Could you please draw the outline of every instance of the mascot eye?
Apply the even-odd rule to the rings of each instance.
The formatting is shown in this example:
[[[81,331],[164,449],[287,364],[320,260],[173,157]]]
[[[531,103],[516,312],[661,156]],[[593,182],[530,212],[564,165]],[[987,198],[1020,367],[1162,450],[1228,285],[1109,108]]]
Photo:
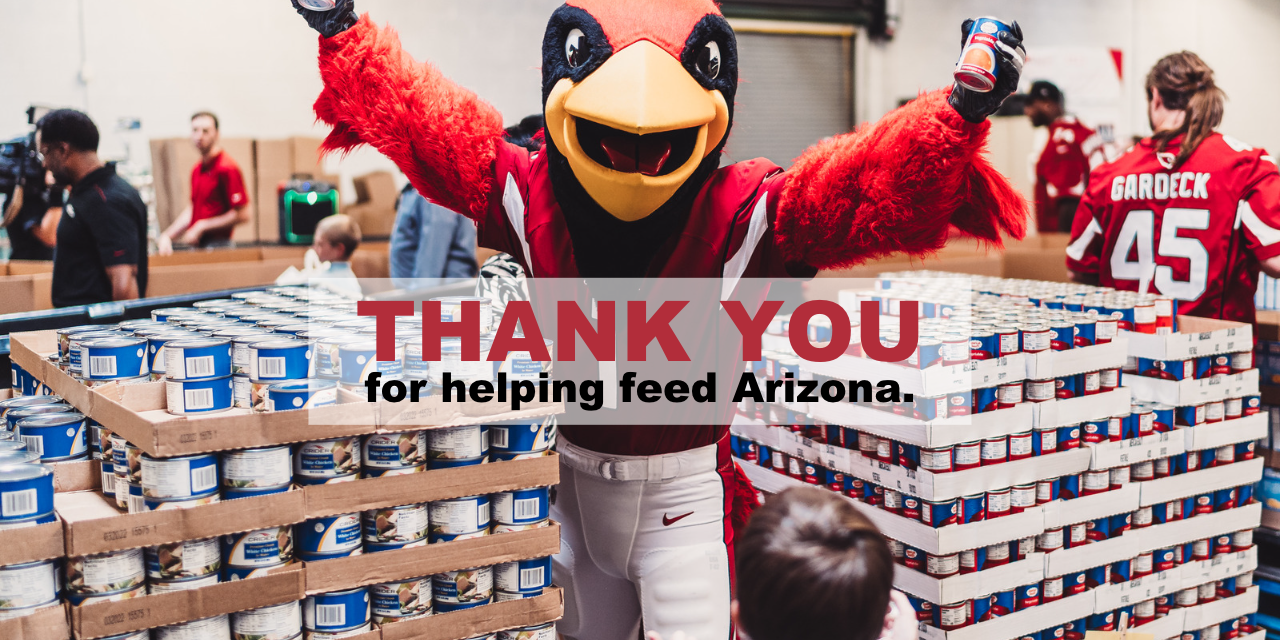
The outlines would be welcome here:
[[[697,68],[709,79],[716,79],[720,71],[721,60],[720,49],[718,43],[714,41],[709,41],[699,53],[696,64]]]
[[[584,33],[580,29],[574,28],[567,34],[565,45],[565,49],[566,59],[570,68],[576,68],[585,62],[590,56],[591,51],[590,46]]]

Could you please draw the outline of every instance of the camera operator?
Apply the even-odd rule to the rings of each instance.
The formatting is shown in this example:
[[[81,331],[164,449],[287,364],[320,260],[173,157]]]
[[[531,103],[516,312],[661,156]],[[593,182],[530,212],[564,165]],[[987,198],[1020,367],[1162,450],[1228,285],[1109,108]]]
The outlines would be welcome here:
[[[60,218],[66,186],[55,183],[51,172],[43,171],[44,179],[37,184],[28,183],[16,186],[10,204],[5,212],[3,225],[6,229],[11,245],[10,260],[28,260],[47,261],[52,260],[56,237],[56,230]]]
[[[136,190],[116,174],[115,165],[102,163],[97,154],[99,131],[87,115],[71,109],[61,109],[47,113],[37,124],[37,147],[45,165],[57,181],[72,185],[58,226],[53,269],[52,295],[54,307],[61,307],[133,299],[145,296],[147,277],[147,210]]]

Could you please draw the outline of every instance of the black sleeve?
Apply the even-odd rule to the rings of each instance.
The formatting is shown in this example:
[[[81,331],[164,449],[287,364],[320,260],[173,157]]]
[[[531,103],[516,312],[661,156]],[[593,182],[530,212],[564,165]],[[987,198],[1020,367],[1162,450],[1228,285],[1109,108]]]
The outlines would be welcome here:
[[[99,201],[95,210],[84,216],[84,221],[91,231],[103,267],[139,263],[140,251],[145,251],[144,247],[139,246],[140,231],[131,201],[120,195],[113,194],[107,198],[105,202]]]

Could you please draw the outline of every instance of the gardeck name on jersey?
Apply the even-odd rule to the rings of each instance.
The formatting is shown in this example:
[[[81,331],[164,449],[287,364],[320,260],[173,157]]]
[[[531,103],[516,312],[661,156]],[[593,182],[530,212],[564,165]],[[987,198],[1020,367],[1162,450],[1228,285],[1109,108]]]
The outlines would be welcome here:
[[[1163,200],[1176,198],[1209,199],[1207,186],[1211,176],[1209,172],[1174,172],[1170,173],[1145,173],[1118,175],[1112,181],[1110,194],[1113,201],[1130,200]]]

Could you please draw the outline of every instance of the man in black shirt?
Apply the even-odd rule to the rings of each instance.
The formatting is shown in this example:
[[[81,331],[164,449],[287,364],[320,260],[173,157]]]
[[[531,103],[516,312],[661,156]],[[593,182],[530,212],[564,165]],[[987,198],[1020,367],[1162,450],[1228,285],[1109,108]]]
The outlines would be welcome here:
[[[37,124],[37,145],[45,166],[59,182],[73,185],[57,229],[52,286],[52,300],[55,307],[61,307],[133,299],[145,296],[147,277],[147,212],[138,192],[116,174],[114,164],[104,164],[97,156],[99,132],[88,116],[75,110],[62,109],[47,113]]]

